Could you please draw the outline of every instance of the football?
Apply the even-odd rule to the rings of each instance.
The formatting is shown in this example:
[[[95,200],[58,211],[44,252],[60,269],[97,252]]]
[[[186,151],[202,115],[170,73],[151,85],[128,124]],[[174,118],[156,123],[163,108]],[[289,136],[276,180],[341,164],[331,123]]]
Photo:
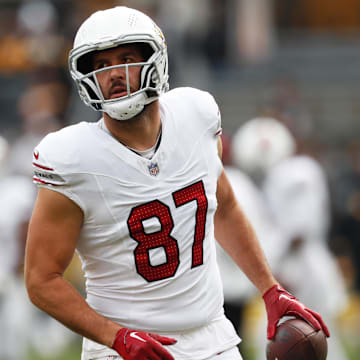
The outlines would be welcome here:
[[[280,324],[277,329],[275,337],[268,342],[266,350],[267,360],[326,360],[327,354],[327,342],[325,334],[322,330],[317,331],[305,321],[298,319],[290,319]]]

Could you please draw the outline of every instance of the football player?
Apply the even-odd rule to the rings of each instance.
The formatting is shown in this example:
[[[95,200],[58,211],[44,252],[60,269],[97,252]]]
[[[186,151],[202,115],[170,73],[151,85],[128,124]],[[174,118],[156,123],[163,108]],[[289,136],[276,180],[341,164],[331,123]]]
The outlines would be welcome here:
[[[70,71],[83,101],[104,116],[96,123],[83,122],[47,135],[35,149],[33,154],[34,182],[40,186],[28,234],[26,260],[26,284],[31,301],[74,331],[84,336],[82,359],[192,359],[242,359],[236,346],[240,341],[230,321],[224,316],[221,283],[216,262],[214,235],[263,295],[269,318],[269,338],[274,336],[276,324],[284,314],[295,313],[312,323],[315,328],[327,329],[320,316],[308,309],[283,289],[273,277],[251,226],[236,201],[219,158],[221,125],[219,108],[209,93],[191,88],[180,88],[168,91],[168,66],[166,40],[159,27],[144,13],[125,7],[116,7],[94,13],[79,27],[69,59]],[[75,250],[79,253],[85,274],[87,297],[85,301],[62,276]]]

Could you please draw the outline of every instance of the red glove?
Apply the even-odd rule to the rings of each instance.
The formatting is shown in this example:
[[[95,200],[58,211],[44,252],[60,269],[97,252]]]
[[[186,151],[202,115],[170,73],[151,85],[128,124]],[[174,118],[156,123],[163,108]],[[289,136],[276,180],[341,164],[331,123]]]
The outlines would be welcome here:
[[[121,328],[117,333],[112,348],[122,356],[124,360],[161,360],[159,359],[168,360],[174,360],[173,356],[161,345],[171,345],[177,342],[177,340],[155,334],[133,330],[126,328]]]
[[[268,321],[267,336],[269,340],[275,337],[277,324],[282,316],[290,315],[301,318],[309,323],[317,330],[322,329],[328,338],[330,335],[329,330],[319,314],[312,310],[307,308],[295,297],[278,285],[274,285],[264,293],[263,298],[265,303]]]

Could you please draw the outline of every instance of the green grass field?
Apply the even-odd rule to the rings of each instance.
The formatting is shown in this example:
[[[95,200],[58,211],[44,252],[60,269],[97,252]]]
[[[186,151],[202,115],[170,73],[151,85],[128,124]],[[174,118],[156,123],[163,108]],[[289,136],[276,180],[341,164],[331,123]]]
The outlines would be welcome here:
[[[27,360],[80,360],[81,356],[81,343],[82,342],[78,341],[73,343],[63,351],[63,352],[52,357],[46,356],[48,357],[44,357],[37,353],[33,351],[31,351],[29,355]]]

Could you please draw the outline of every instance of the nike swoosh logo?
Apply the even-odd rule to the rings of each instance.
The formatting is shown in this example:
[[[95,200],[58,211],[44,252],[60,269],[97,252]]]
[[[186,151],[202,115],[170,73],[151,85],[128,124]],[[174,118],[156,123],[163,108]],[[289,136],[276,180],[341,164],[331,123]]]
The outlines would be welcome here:
[[[133,332],[129,334],[130,336],[134,338],[143,342],[146,342],[146,340],[145,340],[138,335],[137,334],[136,332]]]
[[[291,301],[296,303],[298,302],[294,299],[291,299],[290,297],[285,294],[281,294],[279,297],[279,300],[283,298],[288,299],[286,300]]]
[[[36,160],[38,160],[39,156],[39,152],[38,151],[34,151],[34,153],[33,153]]]

